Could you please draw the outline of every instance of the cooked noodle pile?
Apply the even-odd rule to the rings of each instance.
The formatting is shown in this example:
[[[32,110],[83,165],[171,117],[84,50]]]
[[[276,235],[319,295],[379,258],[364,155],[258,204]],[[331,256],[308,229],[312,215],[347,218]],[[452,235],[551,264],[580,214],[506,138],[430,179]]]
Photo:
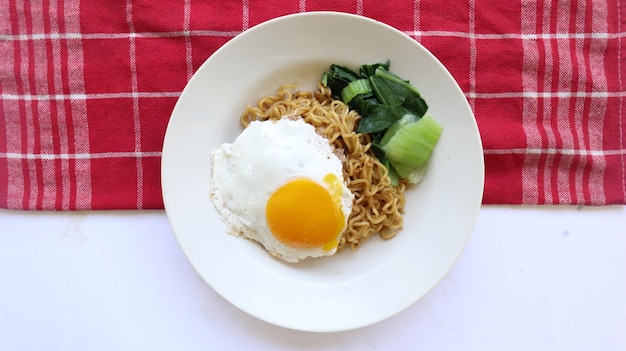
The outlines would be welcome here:
[[[355,132],[360,115],[350,109],[341,101],[332,99],[330,89],[319,84],[316,92],[298,91],[295,85],[284,85],[279,88],[276,96],[267,96],[260,99],[256,107],[248,107],[241,117],[241,122],[245,128],[253,120],[275,120],[287,116],[295,117],[300,116],[308,123],[316,127],[317,131],[328,139],[335,148],[343,162],[343,173],[349,189],[355,196],[351,215],[348,220],[348,227],[340,239],[339,251],[349,244],[353,250],[370,237],[377,234],[386,239],[393,238],[401,228],[403,222],[402,217],[405,200],[404,193],[405,185],[402,181],[398,187],[392,186],[386,169],[370,150],[371,142],[369,135]]]

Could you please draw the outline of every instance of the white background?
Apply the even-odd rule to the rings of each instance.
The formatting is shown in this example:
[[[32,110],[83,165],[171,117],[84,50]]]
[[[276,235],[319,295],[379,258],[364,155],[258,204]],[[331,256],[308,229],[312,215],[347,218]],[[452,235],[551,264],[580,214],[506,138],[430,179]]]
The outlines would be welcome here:
[[[352,350],[626,350],[626,207],[555,207],[483,206],[473,234],[461,258],[441,283],[422,300],[394,317],[371,326],[346,332],[321,334],[288,330],[265,323],[238,310],[219,296],[199,278],[180,250],[163,211],[125,211],[73,213],[0,211],[0,350],[282,350],[305,349]]]

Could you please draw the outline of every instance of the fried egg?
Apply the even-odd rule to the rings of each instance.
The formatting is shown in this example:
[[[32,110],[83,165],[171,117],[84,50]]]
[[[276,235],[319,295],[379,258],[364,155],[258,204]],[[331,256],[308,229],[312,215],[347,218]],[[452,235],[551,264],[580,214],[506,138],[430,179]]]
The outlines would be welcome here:
[[[337,250],[339,238],[347,226],[354,196],[347,187],[343,177],[341,161],[326,138],[316,133],[315,128],[301,119],[284,118],[276,121],[254,121],[231,143],[222,144],[219,148],[211,153],[212,164],[210,197],[229,234],[257,241],[273,256],[289,262],[297,262],[308,257],[319,257],[333,255]]]

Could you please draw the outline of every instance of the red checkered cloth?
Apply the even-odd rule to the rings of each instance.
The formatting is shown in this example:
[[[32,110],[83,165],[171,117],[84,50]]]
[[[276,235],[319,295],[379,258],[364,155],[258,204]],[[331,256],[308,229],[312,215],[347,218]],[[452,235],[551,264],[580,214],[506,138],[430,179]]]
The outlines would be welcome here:
[[[579,204],[596,205],[625,204],[626,78],[626,3],[622,0],[507,1],[497,0],[446,1],[430,0],[363,0],[235,1],[231,0],[139,1],[42,1],[0,0],[0,82],[2,119],[0,125],[0,207],[14,209],[77,210],[163,208],[160,184],[160,158],[165,129],[175,102],[194,71],[219,47],[246,29],[277,16],[306,11],[331,10],[360,14],[390,24],[422,43],[440,59],[460,84],[474,111],[483,140],[486,169],[484,204]]]

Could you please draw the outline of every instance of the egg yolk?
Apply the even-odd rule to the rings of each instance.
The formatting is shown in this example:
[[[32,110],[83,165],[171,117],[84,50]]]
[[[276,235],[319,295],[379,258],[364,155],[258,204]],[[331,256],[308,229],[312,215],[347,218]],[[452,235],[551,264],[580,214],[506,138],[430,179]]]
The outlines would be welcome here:
[[[337,238],[345,225],[345,219],[339,203],[340,199],[337,195],[336,176],[330,175],[323,180],[331,187],[332,195],[327,188],[308,178],[299,178],[291,181],[277,189],[270,197],[266,206],[266,218],[272,234],[280,241],[286,245],[297,248],[310,248],[321,247],[327,251],[337,246]]]

